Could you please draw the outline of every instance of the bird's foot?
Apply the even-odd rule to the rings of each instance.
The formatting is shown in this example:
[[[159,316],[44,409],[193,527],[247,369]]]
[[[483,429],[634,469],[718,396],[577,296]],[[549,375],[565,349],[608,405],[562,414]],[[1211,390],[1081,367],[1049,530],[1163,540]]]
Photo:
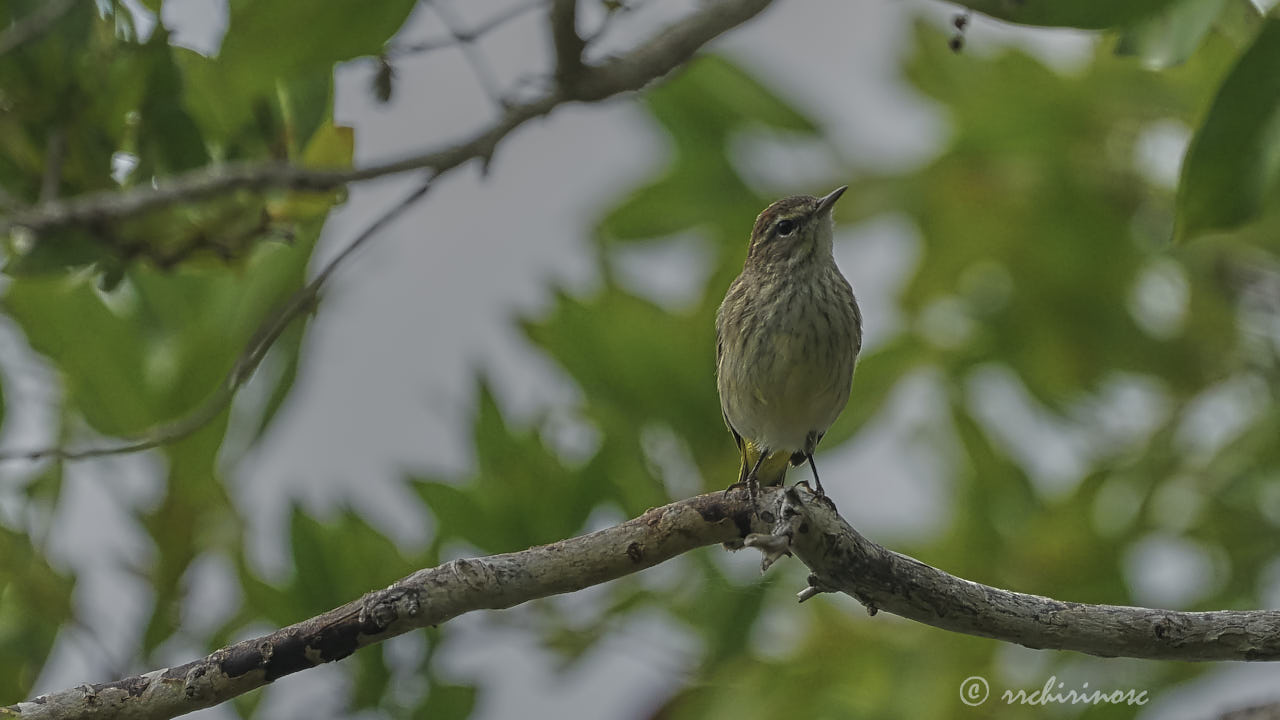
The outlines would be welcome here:
[[[832,511],[838,513],[838,509],[832,500],[825,494],[819,482],[816,491],[810,486],[807,480],[801,480],[796,483],[797,486],[803,485],[806,490],[813,494],[816,500]]]
[[[753,474],[746,479],[730,484],[723,492],[723,496],[727,497],[732,491],[737,490],[746,489],[750,497],[753,502],[757,500],[760,494],[760,485]]]

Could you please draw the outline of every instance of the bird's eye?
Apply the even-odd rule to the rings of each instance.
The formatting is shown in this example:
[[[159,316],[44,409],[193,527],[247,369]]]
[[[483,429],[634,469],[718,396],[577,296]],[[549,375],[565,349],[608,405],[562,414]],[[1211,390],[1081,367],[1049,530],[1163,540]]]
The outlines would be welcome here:
[[[783,219],[777,223],[776,228],[779,235],[784,237],[792,234],[796,228],[796,222],[790,219]]]

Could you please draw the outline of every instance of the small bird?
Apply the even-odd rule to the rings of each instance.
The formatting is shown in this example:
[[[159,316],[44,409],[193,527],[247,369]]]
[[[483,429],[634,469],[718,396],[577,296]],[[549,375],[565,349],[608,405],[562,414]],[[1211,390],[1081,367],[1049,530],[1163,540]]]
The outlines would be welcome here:
[[[782,485],[789,465],[810,464],[818,496],[825,496],[813,458],[815,448],[847,403],[857,354],[862,346],[862,317],[851,287],[839,270],[833,256],[833,205],[847,189],[845,185],[820,198],[802,195],[785,198],[770,205],[756,219],[744,268],[729,288],[716,316],[717,383],[723,415],[742,456],[738,480],[729,489],[745,486],[754,498],[761,486]]]

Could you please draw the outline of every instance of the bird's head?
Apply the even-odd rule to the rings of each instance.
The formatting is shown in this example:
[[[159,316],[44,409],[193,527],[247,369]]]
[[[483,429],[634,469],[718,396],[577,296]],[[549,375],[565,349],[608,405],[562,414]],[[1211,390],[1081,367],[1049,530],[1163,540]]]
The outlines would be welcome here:
[[[792,196],[774,202],[757,217],[751,236],[748,263],[792,263],[816,257],[830,257],[833,234],[832,207],[848,187],[843,185],[821,198],[805,195]]]

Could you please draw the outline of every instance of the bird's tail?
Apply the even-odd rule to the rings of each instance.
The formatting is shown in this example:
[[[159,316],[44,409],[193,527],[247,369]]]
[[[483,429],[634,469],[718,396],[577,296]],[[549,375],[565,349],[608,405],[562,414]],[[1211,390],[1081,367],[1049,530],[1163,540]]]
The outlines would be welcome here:
[[[761,487],[783,484],[790,460],[790,454],[783,452],[773,452],[766,456],[756,472],[756,477]],[[745,482],[749,473],[759,460],[761,456],[762,449],[753,442],[744,440],[742,444],[742,463],[740,469],[739,482]]]

